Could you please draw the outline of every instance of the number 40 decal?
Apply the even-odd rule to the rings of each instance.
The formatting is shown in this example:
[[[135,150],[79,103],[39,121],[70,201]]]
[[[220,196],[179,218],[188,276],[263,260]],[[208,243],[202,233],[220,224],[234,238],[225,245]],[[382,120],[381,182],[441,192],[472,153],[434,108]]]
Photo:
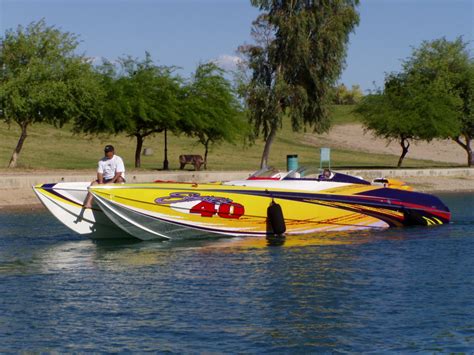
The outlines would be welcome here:
[[[226,218],[237,219],[241,217],[244,213],[244,208],[241,204],[230,202],[232,203],[222,203],[217,206],[210,202],[205,201],[201,201],[190,209],[190,213],[200,214],[203,217],[213,217],[216,213],[219,217]]]

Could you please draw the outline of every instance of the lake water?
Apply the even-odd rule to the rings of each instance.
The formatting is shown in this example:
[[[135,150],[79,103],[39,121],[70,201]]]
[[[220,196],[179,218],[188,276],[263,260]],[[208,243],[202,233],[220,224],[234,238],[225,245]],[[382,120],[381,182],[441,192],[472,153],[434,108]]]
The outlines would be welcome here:
[[[442,198],[453,211],[452,225],[430,228],[421,227],[349,234],[329,234],[287,239],[283,245],[275,246],[259,238],[210,240],[181,243],[137,242],[92,242],[70,232],[45,211],[21,213],[0,213],[0,352],[87,352],[151,351],[170,352],[250,352],[254,353],[337,352],[474,352],[474,194],[442,194]]]

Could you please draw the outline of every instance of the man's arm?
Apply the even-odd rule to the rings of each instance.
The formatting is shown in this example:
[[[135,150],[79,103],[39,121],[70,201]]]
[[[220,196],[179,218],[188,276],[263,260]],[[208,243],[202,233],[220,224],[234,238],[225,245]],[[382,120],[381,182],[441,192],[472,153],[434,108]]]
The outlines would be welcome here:
[[[120,157],[116,156],[116,159],[117,163],[115,171],[115,175],[111,182],[113,183],[122,182],[123,182],[122,177],[123,179],[123,174],[125,170],[125,167],[123,161]]]
[[[99,184],[103,184],[103,176],[104,170],[100,159],[98,163],[97,176],[97,181]]]

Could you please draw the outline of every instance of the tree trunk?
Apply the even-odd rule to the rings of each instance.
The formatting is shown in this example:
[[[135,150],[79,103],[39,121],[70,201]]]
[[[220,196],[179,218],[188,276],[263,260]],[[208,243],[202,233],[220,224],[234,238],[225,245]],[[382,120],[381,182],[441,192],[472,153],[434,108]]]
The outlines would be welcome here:
[[[276,135],[277,131],[276,127],[272,127],[270,132],[266,139],[265,144],[264,150],[262,155],[260,168],[264,168],[268,166],[268,160],[270,152],[271,146],[273,142]]]
[[[21,130],[21,134],[16,147],[14,150],[9,163],[8,168],[14,168],[18,165],[17,164],[18,157],[22,149],[24,142],[27,137],[27,129],[28,123],[22,123],[21,125],[20,123]]]
[[[465,142],[462,141],[460,137],[457,137],[453,139],[453,140],[461,146],[467,153],[467,166],[470,167],[474,165],[474,158],[471,146],[471,138],[469,135],[465,134],[466,135],[463,135]]]
[[[137,143],[136,142],[135,161],[135,168],[137,168],[141,167],[141,153],[143,145],[144,139],[144,137],[143,136],[139,134],[135,134],[136,139]]]
[[[397,168],[400,168],[402,164],[403,160],[408,152],[408,151],[410,144],[408,140],[408,139],[402,137],[400,143],[400,144],[402,148],[402,153],[399,159],[398,163]]]
[[[208,148],[210,140],[211,139],[207,139],[204,145],[205,147],[204,164],[204,169],[207,170],[207,162],[208,152]]]
[[[169,170],[168,154],[167,143],[167,130],[165,127],[164,132],[164,157],[163,166],[163,170]]]

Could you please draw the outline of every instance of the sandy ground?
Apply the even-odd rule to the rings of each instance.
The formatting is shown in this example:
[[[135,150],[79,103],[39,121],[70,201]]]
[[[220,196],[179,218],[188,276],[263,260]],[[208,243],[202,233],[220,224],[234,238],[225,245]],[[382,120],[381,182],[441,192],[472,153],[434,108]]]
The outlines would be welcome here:
[[[320,145],[325,144],[330,147],[374,153],[391,154],[398,156],[401,154],[401,148],[397,141],[389,142],[384,139],[377,138],[369,132],[365,132],[361,124],[347,124],[334,126],[328,134],[316,135],[307,133],[304,138],[307,143]],[[467,156],[464,150],[458,144],[451,140],[434,140],[429,143],[425,142],[411,142],[407,158],[421,159],[464,164],[467,162]]]

